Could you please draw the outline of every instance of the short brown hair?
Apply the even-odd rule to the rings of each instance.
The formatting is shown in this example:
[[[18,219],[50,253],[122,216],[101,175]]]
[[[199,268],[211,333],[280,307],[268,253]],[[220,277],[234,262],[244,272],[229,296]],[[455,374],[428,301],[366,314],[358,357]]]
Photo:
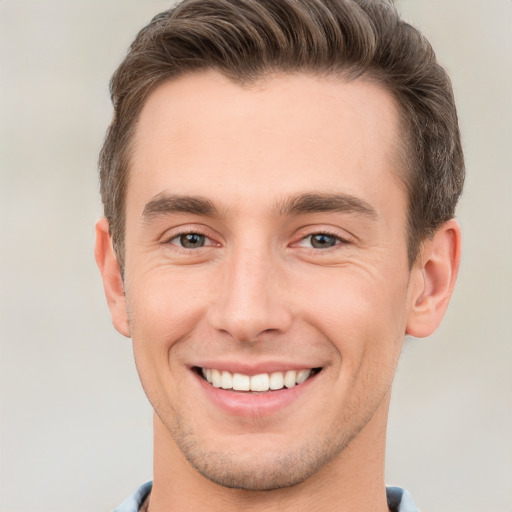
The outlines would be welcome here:
[[[125,200],[130,158],[130,149],[140,112],[148,95],[161,83],[184,74],[213,68],[238,83],[250,83],[267,74],[283,72],[302,72],[324,76],[339,75],[348,80],[362,78],[376,81],[393,95],[399,109],[407,167],[401,176],[408,195],[408,253],[410,265],[414,263],[421,241],[434,233],[440,225],[453,217],[464,179],[464,164],[456,111],[449,77],[439,64],[429,43],[419,31],[401,19],[391,0],[184,0],[174,7],[157,15],[137,36],[126,57],[113,75],[110,85],[114,114],[99,158],[101,194],[115,249],[121,266],[124,258]]]

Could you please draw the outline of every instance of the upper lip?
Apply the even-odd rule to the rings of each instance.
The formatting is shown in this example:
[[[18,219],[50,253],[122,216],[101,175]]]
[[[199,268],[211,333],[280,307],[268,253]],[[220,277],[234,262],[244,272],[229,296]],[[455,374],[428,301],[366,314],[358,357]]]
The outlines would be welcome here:
[[[319,368],[323,365],[307,363],[297,363],[273,361],[261,362],[256,363],[240,362],[218,361],[211,360],[213,361],[200,361],[190,367],[215,369],[222,371],[227,371],[231,373],[238,373],[251,376],[266,373],[294,370],[296,371],[306,369]]]

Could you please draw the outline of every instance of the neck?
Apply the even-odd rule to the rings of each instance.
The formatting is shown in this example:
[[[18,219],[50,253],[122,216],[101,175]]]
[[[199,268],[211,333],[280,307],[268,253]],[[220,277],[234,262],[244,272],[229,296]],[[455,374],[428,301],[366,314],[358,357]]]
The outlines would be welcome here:
[[[352,512],[388,512],[385,490],[384,477],[385,436],[389,401],[389,394],[370,421],[338,456],[307,480],[294,486],[268,491],[249,491],[223,487],[207,479],[192,468],[175,444],[167,429],[156,415],[154,421],[154,481],[149,504],[149,512],[163,512],[167,510],[208,510],[213,512],[252,511],[257,512],[315,510],[325,512],[337,511]]]

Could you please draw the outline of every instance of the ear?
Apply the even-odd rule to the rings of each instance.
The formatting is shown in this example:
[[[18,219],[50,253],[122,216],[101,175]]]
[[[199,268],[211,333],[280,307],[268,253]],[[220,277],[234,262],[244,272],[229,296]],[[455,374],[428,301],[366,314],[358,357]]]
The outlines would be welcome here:
[[[130,332],[123,281],[119,264],[113,247],[109,230],[109,225],[106,218],[102,218],[96,224],[95,258],[103,280],[104,289],[111,315],[113,324],[117,331],[127,337],[130,337]]]
[[[431,335],[439,326],[447,308],[455,283],[460,263],[461,243],[461,231],[458,223],[453,219],[440,226],[433,238],[425,241],[417,261],[413,267],[411,279],[412,287],[411,304],[405,333],[419,338]]]

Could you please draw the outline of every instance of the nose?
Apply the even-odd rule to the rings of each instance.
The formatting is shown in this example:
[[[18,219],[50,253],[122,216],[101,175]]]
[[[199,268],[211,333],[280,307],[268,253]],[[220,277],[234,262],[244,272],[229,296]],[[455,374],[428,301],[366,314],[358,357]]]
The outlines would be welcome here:
[[[268,250],[252,250],[246,247],[232,254],[230,258],[223,262],[219,277],[220,286],[215,295],[216,299],[209,312],[210,325],[216,330],[230,335],[233,339],[243,342],[255,342],[264,333],[274,333],[285,332],[290,326],[292,322],[292,313],[287,298],[290,294],[287,289],[282,266],[283,262],[279,262]]]

